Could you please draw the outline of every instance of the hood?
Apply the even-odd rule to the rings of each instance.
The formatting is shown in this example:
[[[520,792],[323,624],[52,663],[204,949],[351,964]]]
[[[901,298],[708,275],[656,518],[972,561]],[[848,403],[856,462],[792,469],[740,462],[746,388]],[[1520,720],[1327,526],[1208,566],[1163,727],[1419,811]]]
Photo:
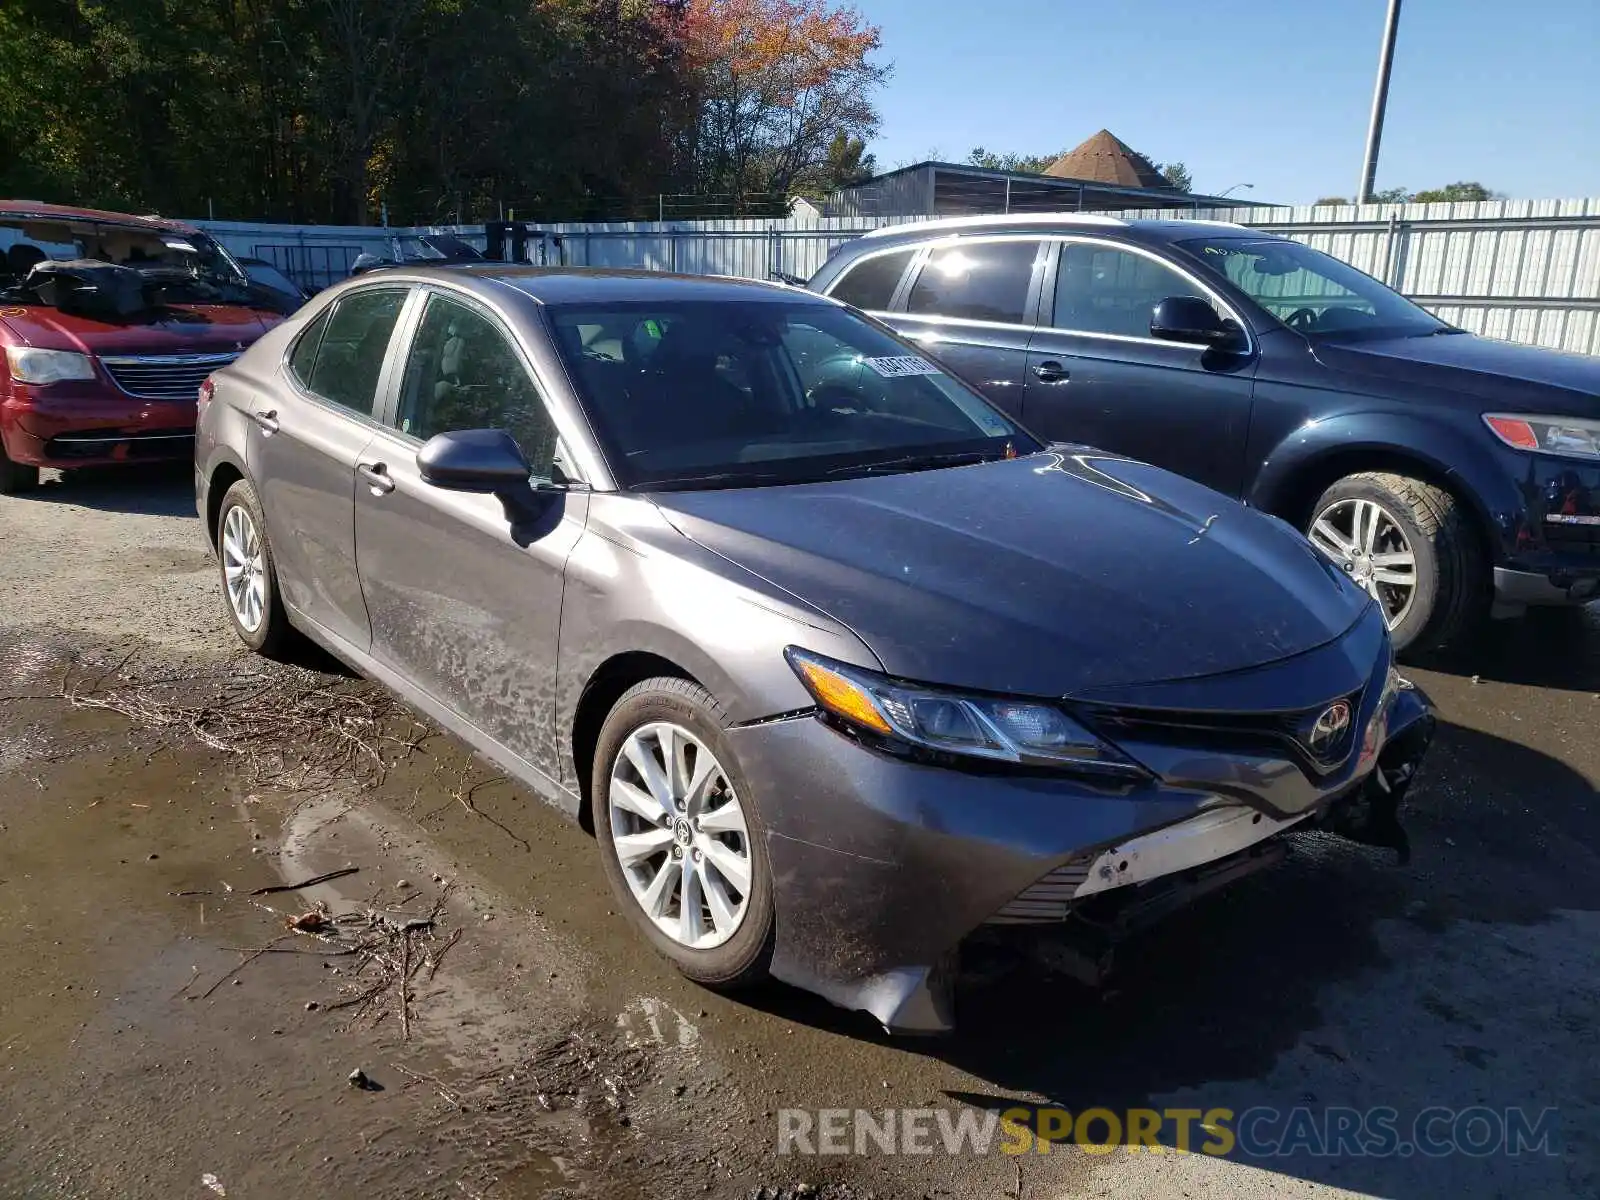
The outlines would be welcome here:
[[[278,314],[239,305],[186,305],[166,307],[123,320],[104,321],[40,305],[0,306],[0,324],[23,345],[47,349],[72,350],[95,355],[118,354],[234,353],[252,344],[260,335],[283,320]]]
[[[1370,600],[1332,568],[1289,526],[1158,468],[1080,448],[1053,447],[1051,452],[976,466],[785,487],[663,493],[652,497],[680,532],[850,626],[893,675],[917,681],[1014,694],[1063,697],[1094,686],[1164,681],[1234,671],[1296,655],[1335,639],[1354,624]]]
[[[1540,412],[1579,417],[1600,417],[1600,359],[1465,334],[1451,334],[1342,343],[1320,343],[1313,348],[1318,359],[1331,369],[1372,376],[1458,393],[1510,411]]]

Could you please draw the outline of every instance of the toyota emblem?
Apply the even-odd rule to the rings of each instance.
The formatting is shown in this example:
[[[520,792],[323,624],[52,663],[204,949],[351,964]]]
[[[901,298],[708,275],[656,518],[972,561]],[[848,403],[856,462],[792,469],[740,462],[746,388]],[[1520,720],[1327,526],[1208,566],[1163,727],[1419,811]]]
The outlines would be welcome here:
[[[1351,724],[1352,714],[1350,703],[1342,700],[1331,705],[1318,716],[1310,731],[1307,741],[1308,747],[1312,753],[1320,757],[1328,755],[1339,746]]]

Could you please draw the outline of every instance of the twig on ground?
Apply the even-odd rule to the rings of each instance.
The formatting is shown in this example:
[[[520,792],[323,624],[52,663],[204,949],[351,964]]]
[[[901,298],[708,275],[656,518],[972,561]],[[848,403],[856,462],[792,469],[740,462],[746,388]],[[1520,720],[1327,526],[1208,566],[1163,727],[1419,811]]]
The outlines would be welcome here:
[[[423,1083],[435,1089],[438,1094],[449,1103],[463,1112],[467,1112],[467,1107],[459,1096],[436,1078],[395,1063],[393,1068],[413,1082]]]
[[[430,983],[449,950],[461,939],[462,931],[457,928],[437,953],[429,953],[428,958],[428,968],[427,979]]]
[[[400,933],[401,953],[401,964],[399,980],[400,998],[400,1017],[403,1040],[409,1041],[410,1031],[409,1001],[410,953],[410,928],[405,928]]]
[[[286,934],[274,939],[273,943],[251,950],[242,961],[217,980],[203,993],[188,998],[195,1000],[202,1000],[207,998],[211,995],[223,984],[235,976],[246,966],[257,958],[271,950],[274,943],[281,941],[289,935]]]
[[[291,884],[273,885],[255,889],[246,894],[253,897],[271,894],[297,891],[357,873],[359,868],[353,866],[333,871]]]

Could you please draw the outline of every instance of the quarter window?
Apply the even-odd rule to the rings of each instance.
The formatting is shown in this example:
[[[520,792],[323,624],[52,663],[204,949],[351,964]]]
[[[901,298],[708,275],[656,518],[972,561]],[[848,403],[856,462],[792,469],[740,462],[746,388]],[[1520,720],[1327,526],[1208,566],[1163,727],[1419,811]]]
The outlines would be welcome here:
[[[1183,296],[1211,300],[1181,273],[1149,257],[1117,248],[1083,243],[1065,243],[1062,248],[1056,282],[1052,325],[1065,330],[1149,338],[1154,307],[1165,298]]]
[[[331,309],[323,312],[301,333],[294,347],[289,360],[289,366],[300,383],[308,388],[318,349],[326,329]]]
[[[926,260],[907,302],[907,312],[1015,324],[1024,321],[1031,276],[1040,243],[1036,241],[998,241],[954,244],[935,249]]]
[[[315,323],[297,345],[291,365],[310,392],[358,413],[370,414],[387,349],[407,293],[404,289],[363,290],[342,297],[325,320],[319,340]]]
[[[849,269],[829,293],[833,298],[865,310],[887,310],[900,280],[913,255],[913,250],[880,254],[861,260]]]
[[[539,477],[549,477],[555,456],[556,430],[540,395],[508,336],[483,313],[436,292],[429,296],[423,318],[407,355],[397,420],[400,431],[424,441],[442,432],[494,428],[510,431]]]

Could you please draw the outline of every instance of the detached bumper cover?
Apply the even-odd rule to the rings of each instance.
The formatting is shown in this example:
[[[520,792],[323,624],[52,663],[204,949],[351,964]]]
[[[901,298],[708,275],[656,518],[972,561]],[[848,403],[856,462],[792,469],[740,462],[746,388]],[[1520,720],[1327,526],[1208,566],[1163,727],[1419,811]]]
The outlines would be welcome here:
[[[888,757],[808,716],[738,728],[729,734],[747,776],[764,782],[772,801],[762,806],[779,914],[772,973],[849,1008],[869,1011],[891,1030],[936,1033],[951,1028],[951,965],[960,942],[1036,887],[1055,880],[1064,911],[1093,874],[1098,880],[1083,897],[1138,885],[1225,857],[1290,828],[1319,824],[1350,837],[1405,850],[1395,813],[1433,730],[1428,701],[1409,687],[1363,697],[1359,737],[1348,764],[1309,793],[1300,783],[1280,793],[1294,802],[1293,812],[1274,807],[1271,785],[1255,796],[1238,782],[1283,776],[1246,763],[1226,790],[1207,779],[1190,786],[1166,777],[1134,786],[1105,785],[1062,776],[966,773]]]

